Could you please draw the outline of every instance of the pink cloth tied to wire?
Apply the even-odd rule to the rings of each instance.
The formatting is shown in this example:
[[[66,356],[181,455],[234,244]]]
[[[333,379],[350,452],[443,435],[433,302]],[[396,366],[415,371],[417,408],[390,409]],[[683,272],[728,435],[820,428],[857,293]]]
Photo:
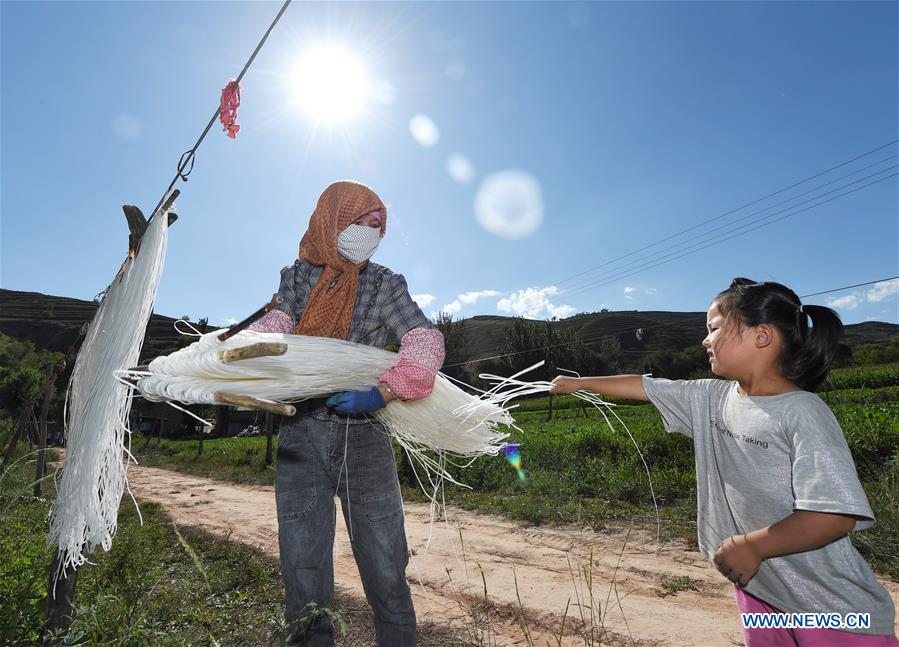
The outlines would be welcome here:
[[[223,129],[229,138],[235,139],[240,129],[239,125],[235,123],[237,118],[237,110],[240,104],[240,86],[233,78],[223,89],[221,95],[221,104],[219,118],[224,127]]]
[[[445,356],[443,334],[438,330],[419,327],[408,331],[400,341],[399,362],[379,377],[380,381],[389,386],[397,397],[406,401],[418,400],[428,396],[432,392],[436,374],[442,366]],[[251,326],[251,330],[261,332],[291,334],[294,327],[293,319],[282,311],[273,309]]]

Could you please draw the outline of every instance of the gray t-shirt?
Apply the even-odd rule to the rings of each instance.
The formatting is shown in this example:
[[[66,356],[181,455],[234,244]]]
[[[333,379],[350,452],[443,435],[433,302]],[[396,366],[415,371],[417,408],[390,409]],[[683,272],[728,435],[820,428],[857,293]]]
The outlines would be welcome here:
[[[798,391],[765,397],[743,396],[736,382],[715,379],[679,381],[643,377],[643,386],[650,401],[660,410],[667,431],[681,433],[693,438],[697,480],[698,536],[700,550],[711,559],[723,539],[767,527],[800,510],[845,514],[857,517],[856,531],[873,525],[874,519],[841,428],[826,404],[812,392]],[[820,549],[765,560],[745,590],[784,612],[870,612],[872,626],[859,633],[894,634],[894,608],[892,599],[846,536]]]

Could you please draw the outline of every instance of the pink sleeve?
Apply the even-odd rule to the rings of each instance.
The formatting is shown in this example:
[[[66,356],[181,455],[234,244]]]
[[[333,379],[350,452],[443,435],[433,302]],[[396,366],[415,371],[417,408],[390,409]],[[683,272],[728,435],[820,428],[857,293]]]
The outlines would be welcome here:
[[[258,332],[290,334],[294,328],[293,319],[286,313],[280,310],[275,309],[270,311],[252,325],[248,329]]]
[[[396,396],[403,400],[417,400],[427,397],[431,393],[437,373],[442,366],[445,357],[444,338],[439,330],[419,327],[408,331],[401,339],[399,352],[400,360],[396,365],[380,376],[380,381],[389,386]]]

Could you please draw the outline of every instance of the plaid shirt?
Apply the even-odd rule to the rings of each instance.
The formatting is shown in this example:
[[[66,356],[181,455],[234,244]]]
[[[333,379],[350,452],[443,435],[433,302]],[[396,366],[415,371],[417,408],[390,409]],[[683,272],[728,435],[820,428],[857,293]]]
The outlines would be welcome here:
[[[347,341],[383,348],[388,343],[397,343],[410,330],[421,327],[431,329],[435,327],[411,298],[405,278],[383,266],[370,262],[359,274],[357,296]],[[295,325],[302,316],[308,296],[321,276],[323,268],[298,259],[293,264],[281,270],[281,280],[278,293],[284,300],[278,308],[292,319]]]

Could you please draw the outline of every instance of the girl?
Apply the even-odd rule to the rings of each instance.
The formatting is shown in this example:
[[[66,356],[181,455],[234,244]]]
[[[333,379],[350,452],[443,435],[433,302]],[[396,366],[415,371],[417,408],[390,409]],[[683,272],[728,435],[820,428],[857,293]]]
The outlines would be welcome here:
[[[284,302],[254,325],[254,330],[336,338],[383,348],[390,337],[400,340],[399,362],[380,378],[380,384],[368,391],[346,392],[297,404],[297,415],[283,419],[279,433],[275,479],[281,565],[285,588],[285,615],[293,634],[289,643],[319,647],[335,644],[329,611],[333,600],[333,544],[335,533],[335,495],[339,497],[366,595],[371,607],[379,646],[412,647],[417,644],[416,620],[405,572],[408,561],[402,502],[390,439],[381,427],[371,423],[364,414],[375,412],[392,399],[415,400],[429,395],[444,358],[443,336],[412,301],[404,277],[370,261],[386,231],[387,209],[374,191],[360,183],[344,181],[331,184],[321,195],[300,245],[298,260],[281,270],[280,294]]]
[[[824,381],[836,351],[843,324],[830,308],[802,304],[796,294],[782,284],[737,278],[715,298],[707,312],[707,335],[703,343],[708,353],[712,372],[726,380],[669,380],[631,375],[577,378],[557,376],[553,393],[570,393],[580,389],[627,399],[648,400],[660,410],[666,429],[693,437],[697,480],[699,548],[734,585],[740,612],[831,613],[870,613],[870,627],[841,629],[743,629],[746,646],[807,645],[899,646],[894,636],[894,605],[888,592],[877,582],[869,566],[851,544],[847,533],[873,526],[874,519],[842,431],[826,404],[811,392]]]

